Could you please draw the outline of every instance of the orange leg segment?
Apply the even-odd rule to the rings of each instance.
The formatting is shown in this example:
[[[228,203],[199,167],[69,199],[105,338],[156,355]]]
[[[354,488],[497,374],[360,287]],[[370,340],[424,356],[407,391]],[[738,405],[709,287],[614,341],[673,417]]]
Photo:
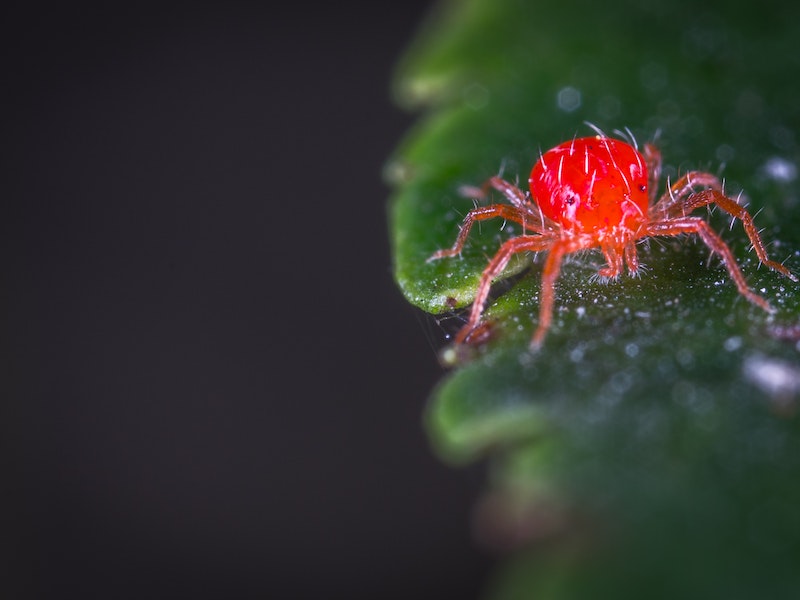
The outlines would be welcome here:
[[[479,324],[490,290],[492,282],[504,269],[513,255],[521,252],[530,251],[534,252],[546,250],[552,246],[558,245],[551,236],[535,236],[523,235],[508,240],[503,244],[483,271],[477,290],[468,321],[457,334],[454,340],[456,344],[464,343],[470,334]],[[547,277],[548,267],[552,262],[552,251],[545,266],[545,278]],[[552,283],[551,281],[549,299],[549,311],[552,312]],[[555,271],[552,276],[553,280],[558,274],[557,268],[560,263],[560,256]],[[544,305],[546,293],[543,288],[542,297],[542,302]]]
[[[483,185],[478,188],[471,186],[463,186],[460,188],[461,194],[468,197],[481,198],[485,198],[488,194],[490,187],[502,193],[511,204],[519,208],[523,208],[529,204],[525,194],[519,187],[506,181],[498,176],[493,176],[486,181]]]
[[[494,218],[501,218],[515,222],[523,226],[523,233],[527,230],[543,233],[541,227],[530,225],[531,215],[518,207],[501,204],[494,204],[488,206],[476,208],[470,211],[463,220],[460,231],[454,244],[450,249],[443,249],[436,252],[429,258],[428,262],[442,258],[455,256],[460,254],[472,228],[474,222]]]
[[[662,158],[661,153],[654,144],[648,143],[644,146],[643,152],[648,172],[648,188],[650,203],[654,204],[662,167]]]
[[[539,321],[538,325],[533,335],[530,346],[532,350],[538,350],[541,346],[552,321],[555,291],[554,293],[554,285],[559,275],[563,257],[567,250],[564,244],[556,243],[549,252],[543,270],[540,298]]]
[[[669,216],[686,216],[693,210],[688,207],[688,200],[697,187],[709,188],[705,191],[717,191],[721,196],[722,185],[718,178],[712,174],[699,171],[690,171],[671,186],[651,209],[651,215],[654,219],[663,219]]]
[[[602,247],[602,251],[607,262],[607,266],[599,269],[598,274],[602,277],[615,278],[620,275],[623,269],[623,255],[614,246]]]
[[[769,259],[763,242],[754,223],[753,218],[747,210],[730,198],[715,189],[708,189],[689,196],[685,201],[684,205],[687,213],[697,208],[711,204],[715,204],[731,216],[742,221],[746,233],[760,261],[768,267],[797,282],[798,278],[783,265]]]
[[[689,233],[697,234],[712,251],[720,255],[728,271],[731,278],[737,287],[739,292],[752,303],[771,313],[776,312],[767,301],[749,288],[732,252],[725,242],[713,231],[707,222],[698,217],[683,217],[660,222],[651,223],[647,228],[647,235],[660,236],[674,236]]]

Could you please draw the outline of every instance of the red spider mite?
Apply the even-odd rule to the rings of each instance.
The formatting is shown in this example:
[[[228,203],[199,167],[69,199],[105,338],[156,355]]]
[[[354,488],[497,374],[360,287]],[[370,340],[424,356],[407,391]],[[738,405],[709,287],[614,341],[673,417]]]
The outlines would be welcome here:
[[[542,271],[539,321],[531,342],[532,350],[540,347],[551,324],[554,304],[554,287],[565,255],[591,248],[599,248],[608,264],[597,271],[603,278],[617,278],[626,264],[630,275],[639,271],[636,241],[653,236],[698,235],[711,251],[720,256],[738,290],[746,299],[770,313],[775,311],[766,300],[749,288],[731,250],[705,220],[689,214],[696,209],[713,204],[741,221],[760,262],[794,281],[799,281],[785,266],[769,259],[763,242],[748,211],[723,193],[722,184],[717,177],[707,172],[690,171],[675,182],[657,200],[656,195],[661,168],[661,153],[653,144],[646,144],[641,154],[631,134],[631,144],[607,136],[598,130],[598,135],[565,142],[542,154],[529,175],[530,195],[498,176],[491,177],[476,194],[484,197],[491,187],[501,192],[510,204],[493,204],[473,209],[467,214],[452,248],[436,251],[428,261],[459,255],[474,222],[497,217],[522,225],[522,234],[505,241],[483,271],[468,320],[455,337],[455,344],[469,343],[479,325],[492,282],[503,270],[513,255],[522,252],[548,252]]]

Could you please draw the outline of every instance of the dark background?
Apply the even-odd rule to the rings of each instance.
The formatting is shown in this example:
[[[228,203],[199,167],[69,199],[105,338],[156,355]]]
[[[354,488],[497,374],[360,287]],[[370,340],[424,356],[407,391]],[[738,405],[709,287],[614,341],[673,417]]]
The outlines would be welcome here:
[[[0,217],[0,297],[2,301],[0,439],[3,493],[0,594],[4,598],[476,598],[492,561],[469,537],[470,510],[485,476],[480,468],[453,470],[435,459],[420,422],[427,395],[441,374],[422,318],[405,303],[391,281],[382,163],[416,118],[393,107],[389,97],[390,72],[430,6],[429,2],[356,3],[186,5],[34,6],[2,8],[2,213]]]

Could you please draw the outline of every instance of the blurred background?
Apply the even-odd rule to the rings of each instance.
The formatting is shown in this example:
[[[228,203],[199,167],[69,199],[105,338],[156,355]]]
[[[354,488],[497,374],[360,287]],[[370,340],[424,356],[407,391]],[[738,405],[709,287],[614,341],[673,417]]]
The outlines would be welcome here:
[[[477,598],[493,559],[469,539],[470,509],[485,478],[481,468],[450,469],[433,456],[420,421],[427,397],[441,373],[435,357],[436,328],[408,306],[392,284],[381,166],[416,118],[393,107],[388,90],[393,67],[432,3],[421,1],[391,3],[201,4],[26,5],[3,8],[2,213],[0,217],[0,264],[2,401],[0,405],[0,462],[3,472],[1,597],[6,598]]]

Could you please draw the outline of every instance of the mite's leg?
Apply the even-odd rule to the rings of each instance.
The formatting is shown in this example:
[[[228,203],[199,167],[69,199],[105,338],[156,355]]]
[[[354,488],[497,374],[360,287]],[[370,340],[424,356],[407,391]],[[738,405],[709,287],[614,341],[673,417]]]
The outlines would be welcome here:
[[[461,186],[460,191],[463,196],[478,198],[485,198],[488,194],[490,187],[502,193],[509,202],[515,207],[522,208],[530,204],[527,199],[525,193],[517,186],[510,183],[498,176],[493,176],[486,181],[483,185],[477,188],[472,186]]]
[[[611,278],[615,278],[619,276],[623,269],[623,255],[619,253],[615,247],[611,246],[602,248],[602,251],[607,262],[607,266],[598,270],[598,274],[602,277]]]
[[[650,204],[655,204],[662,166],[662,159],[660,151],[654,144],[648,143],[644,146],[643,152],[648,172],[648,189]]]
[[[538,233],[539,229],[530,227],[529,222],[531,215],[515,206],[510,206],[502,204],[494,204],[488,206],[475,208],[467,214],[462,223],[460,231],[454,244],[450,249],[443,249],[436,252],[426,260],[430,261],[460,254],[472,227],[475,222],[497,217],[513,221],[520,224],[523,228],[523,234],[526,229],[532,229]]]
[[[654,236],[672,236],[690,233],[697,234],[712,251],[720,255],[731,277],[741,294],[751,302],[772,314],[774,310],[766,300],[751,290],[747,285],[744,277],[729,247],[711,228],[707,222],[698,217],[683,217],[649,224],[646,234]]]
[[[530,345],[531,350],[538,350],[541,346],[551,323],[554,303],[554,284],[560,273],[560,269],[563,257],[567,251],[567,247],[562,243],[555,243],[549,253],[543,269],[540,299],[539,322],[537,327],[533,335]]]
[[[722,185],[718,178],[712,174],[699,171],[690,171],[671,186],[668,189],[651,209],[651,220],[663,220],[670,216],[687,216],[690,211],[686,210],[685,200],[694,192],[698,186],[722,192]]]
[[[638,274],[639,266],[638,254],[636,249],[635,242],[630,242],[625,247],[624,251],[625,261],[628,268],[629,274],[634,275]]]
[[[743,207],[730,198],[715,189],[708,189],[691,195],[682,203],[687,214],[697,208],[711,204],[715,204],[731,216],[742,221],[745,231],[760,261],[768,267],[797,282],[798,278],[783,265],[769,259],[763,242],[749,212]]]
[[[472,331],[478,326],[484,309],[484,305],[488,297],[493,280],[502,272],[514,254],[527,251],[540,251],[548,249],[554,243],[553,238],[546,236],[519,236],[506,241],[497,252],[483,272],[480,281],[467,323],[462,328],[455,337],[455,343],[459,344],[465,342]]]

